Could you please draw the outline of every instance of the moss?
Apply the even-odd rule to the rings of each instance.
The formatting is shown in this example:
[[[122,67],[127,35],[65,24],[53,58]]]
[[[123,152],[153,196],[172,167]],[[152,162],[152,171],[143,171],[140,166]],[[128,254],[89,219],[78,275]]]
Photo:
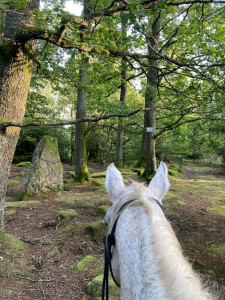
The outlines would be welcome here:
[[[62,202],[70,206],[76,205],[78,207],[89,207],[93,205],[94,205],[101,200],[102,201],[106,201],[108,200],[108,196],[104,193],[100,194],[99,193],[97,198],[95,192],[86,192],[84,193],[70,193],[65,196],[57,198],[55,198],[55,201],[60,202]],[[100,199],[99,201],[99,197],[101,197]]]
[[[183,206],[181,205],[186,205],[186,202],[182,200],[176,200],[176,202],[177,204]]]
[[[170,207],[166,206],[164,206],[164,209],[166,217],[171,218],[180,218],[180,215],[176,212]]]
[[[22,167],[31,166],[32,164],[32,163],[28,161],[26,162],[21,162],[15,165],[18,167]]]
[[[75,210],[71,209],[66,209],[68,210],[58,211],[56,219],[57,217],[57,219],[68,220],[74,218],[78,214]]]
[[[24,258],[23,253],[25,250],[25,244],[17,237],[13,235],[9,234],[2,234],[1,232],[0,239],[0,250],[2,258],[2,260],[0,264],[0,274],[6,274],[8,275],[17,272],[17,271],[22,269],[24,264]]]
[[[136,178],[137,177],[137,173],[130,169],[121,169],[120,171],[123,176],[131,177],[132,178]]]
[[[16,212],[16,210],[14,209],[10,209],[12,210],[6,210],[5,213],[6,218],[7,217],[15,214]]]
[[[101,215],[105,215],[110,207],[111,206],[103,205],[99,207],[98,206],[97,213],[103,214]]]
[[[106,171],[103,172],[95,173],[90,174],[91,178],[105,178],[106,174]]]
[[[47,253],[46,257],[44,258],[47,260],[48,260],[56,256],[58,252],[58,248],[55,248],[53,249]]]
[[[133,171],[139,175],[140,176],[142,176],[144,174],[144,170],[146,169],[143,168],[135,168],[131,170]]]
[[[93,235],[98,235],[104,228],[105,230],[105,226],[102,220],[97,220],[99,221],[94,221],[89,224],[85,227],[85,232]]]
[[[96,179],[92,181],[94,182],[93,183],[97,186],[104,186],[105,182],[105,179]]]
[[[75,264],[70,267],[74,272],[76,274],[77,274],[85,270],[88,266],[89,265],[96,260],[96,257],[95,257],[91,255],[88,255],[86,256],[79,261],[79,262]]]
[[[17,185],[21,183],[20,181],[16,180],[9,180],[7,184],[7,188],[10,188]]]
[[[212,256],[222,258],[220,259],[225,259],[225,243],[223,244],[215,244],[209,245],[211,246],[207,248],[207,252]]]
[[[210,211],[216,214],[218,214],[222,216],[225,216],[225,206],[216,206],[218,207],[213,207],[207,208],[207,211]]]
[[[33,265],[31,265],[27,267],[27,271],[30,272],[35,269],[35,266]]]
[[[66,171],[65,173],[69,175],[70,177],[74,179],[75,178],[75,174],[74,171]]]
[[[26,200],[28,201],[21,201],[9,202],[5,202],[5,208],[16,208],[24,206],[32,206],[36,205],[40,203],[40,201],[34,200],[28,200],[30,201]]]
[[[6,296],[9,296],[13,294],[15,292],[12,290],[5,290],[4,292]]]
[[[62,234],[67,233],[74,233],[77,229],[79,224],[75,223],[77,224],[69,224],[60,228],[60,231]]]
[[[25,246],[23,242],[17,237],[13,235],[9,234],[5,234],[0,236],[0,242],[3,246],[3,248],[8,250],[8,251],[16,254],[17,253],[22,252],[25,248]]]
[[[91,177],[88,170],[86,159],[86,144],[84,136],[82,138],[82,156],[82,163],[80,169],[78,173],[78,175],[75,179],[76,182],[78,182],[82,183],[86,181],[89,182],[91,182]]]
[[[103,279],[103,275],[99,275],[97,276],[87,284],[87,293],[93,297],[99,297],[101,296],[102,286]],[[109,287],[110,297],[111,295],[111,294],[116,287],[111,277],[109,279]]]

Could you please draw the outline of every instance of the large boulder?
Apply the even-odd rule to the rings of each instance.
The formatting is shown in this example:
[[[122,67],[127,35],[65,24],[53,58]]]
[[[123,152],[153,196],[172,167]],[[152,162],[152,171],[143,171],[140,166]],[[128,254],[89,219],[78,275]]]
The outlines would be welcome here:
[[[34,151],[32,161],[32,165],[25,179],[17,197],[18,200],[23,200],[27,196],[31,196],[38,193],[44,193],[52,191],[57,192],[63,190],[63,167],[59,156],[57,139],[49,136],[44,136],[37,145]]]

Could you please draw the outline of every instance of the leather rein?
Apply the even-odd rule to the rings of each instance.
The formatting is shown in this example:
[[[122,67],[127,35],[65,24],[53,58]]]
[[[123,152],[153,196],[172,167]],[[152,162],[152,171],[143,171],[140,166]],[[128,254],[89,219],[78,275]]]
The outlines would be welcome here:
[[[110,268],[111,275],[113,280],[118,287],[120,287],[120,285],[116,280],[113,274],[112,269],[111,263],[112,255],[112,248],[115,244],[115,236],[116,226],[120,215],[119,213],[123,211],[129,204],[135,201],[135,199],[131,199],[133,200],[126,201],[120,208],[118,212],[118,216],[114,222],[113,226],[110,233],[103,237],[104,247],[104,254],[105,252],[104,259],[104,274],[102,286],[102,300],[106,299],[107,300],[109,299],[109,280],[108,278],[109,274],[109,270]],[[163,208],[161,204],[157,199],[151,198],[151,200],[155,201],[159,207],[160,207],[164,214]]]

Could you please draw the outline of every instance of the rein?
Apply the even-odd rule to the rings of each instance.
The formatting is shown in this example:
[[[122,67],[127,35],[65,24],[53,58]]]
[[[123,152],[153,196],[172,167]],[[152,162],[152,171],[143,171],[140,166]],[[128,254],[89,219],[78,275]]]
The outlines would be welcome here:
[[[109,270],[110,268],[111,275],[113,280],[118,287],[120,287],[120,284],[116,281],[112,271],[111,261],[112,257],[112,248],[115,244],[115,233],[116,227],[120,214],[119,214],[114,223],[112,229],[110,233],[103,237],[104,247],[105,256],[104,265],[104,274],[102,286],[102,300],[104,300],[106,295],[106,300],[110,299],[109,298],[109,289],[108,282]],[[135,201],[135,199],[126,202],[121,206],[118,212],[119,213],[125,209],[129,204]],[[161,203],[156,199],[152,198],[151,198],[151,200],[155,201],[159,206],[164,213]]]

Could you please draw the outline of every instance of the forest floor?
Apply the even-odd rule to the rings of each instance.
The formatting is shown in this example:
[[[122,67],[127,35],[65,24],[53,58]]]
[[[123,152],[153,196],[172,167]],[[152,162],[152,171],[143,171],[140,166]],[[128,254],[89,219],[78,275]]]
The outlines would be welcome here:
[[[87,285],[92,292],[94,291],[89,282],[98,275],[103,273],[103,248],[102,237],[106,232],[100,221],[104,218],[104,207],[111,204],[104,190],[104,172],[107,168],[94,164],[89,164],[93,179],[92,183],[74,186],[72,177],[73,166],[64,165],[65,191],[60,194],[47,194],[35,197],[26,201],[16,202],[15,198],[20,188],[28,167],[17,167],[13,164],[7,194],[5,228],[8,238],[7,242],[0,244],[0,299],[23,300],[34,299],[43,300],[81,300],[100,299],[87,293]],[[221,299],[225,299],[225,291],[224,286],[225,276],[225,174],[219,169],[195,163],[188,163],[180,177],[171,177],[171,188],[166,197],[163,204],[166,216],[170,220],[183,249],[184,255],[188,257],[194,268],[203,275],[209,284],[216,282],[217,289],[221,292]],[[63,215],[57,212],[62,211],[68,211],[68,209],[77,211],[76,215],[63,219]],[[131,170],[123,170],[124,177],[140,180]],[[114,287],[111,299],[119,299],[119,293],[118,288]],[[93,221],[94,227],[86,227]],[[19,238],[14,240],[13,235]]]

